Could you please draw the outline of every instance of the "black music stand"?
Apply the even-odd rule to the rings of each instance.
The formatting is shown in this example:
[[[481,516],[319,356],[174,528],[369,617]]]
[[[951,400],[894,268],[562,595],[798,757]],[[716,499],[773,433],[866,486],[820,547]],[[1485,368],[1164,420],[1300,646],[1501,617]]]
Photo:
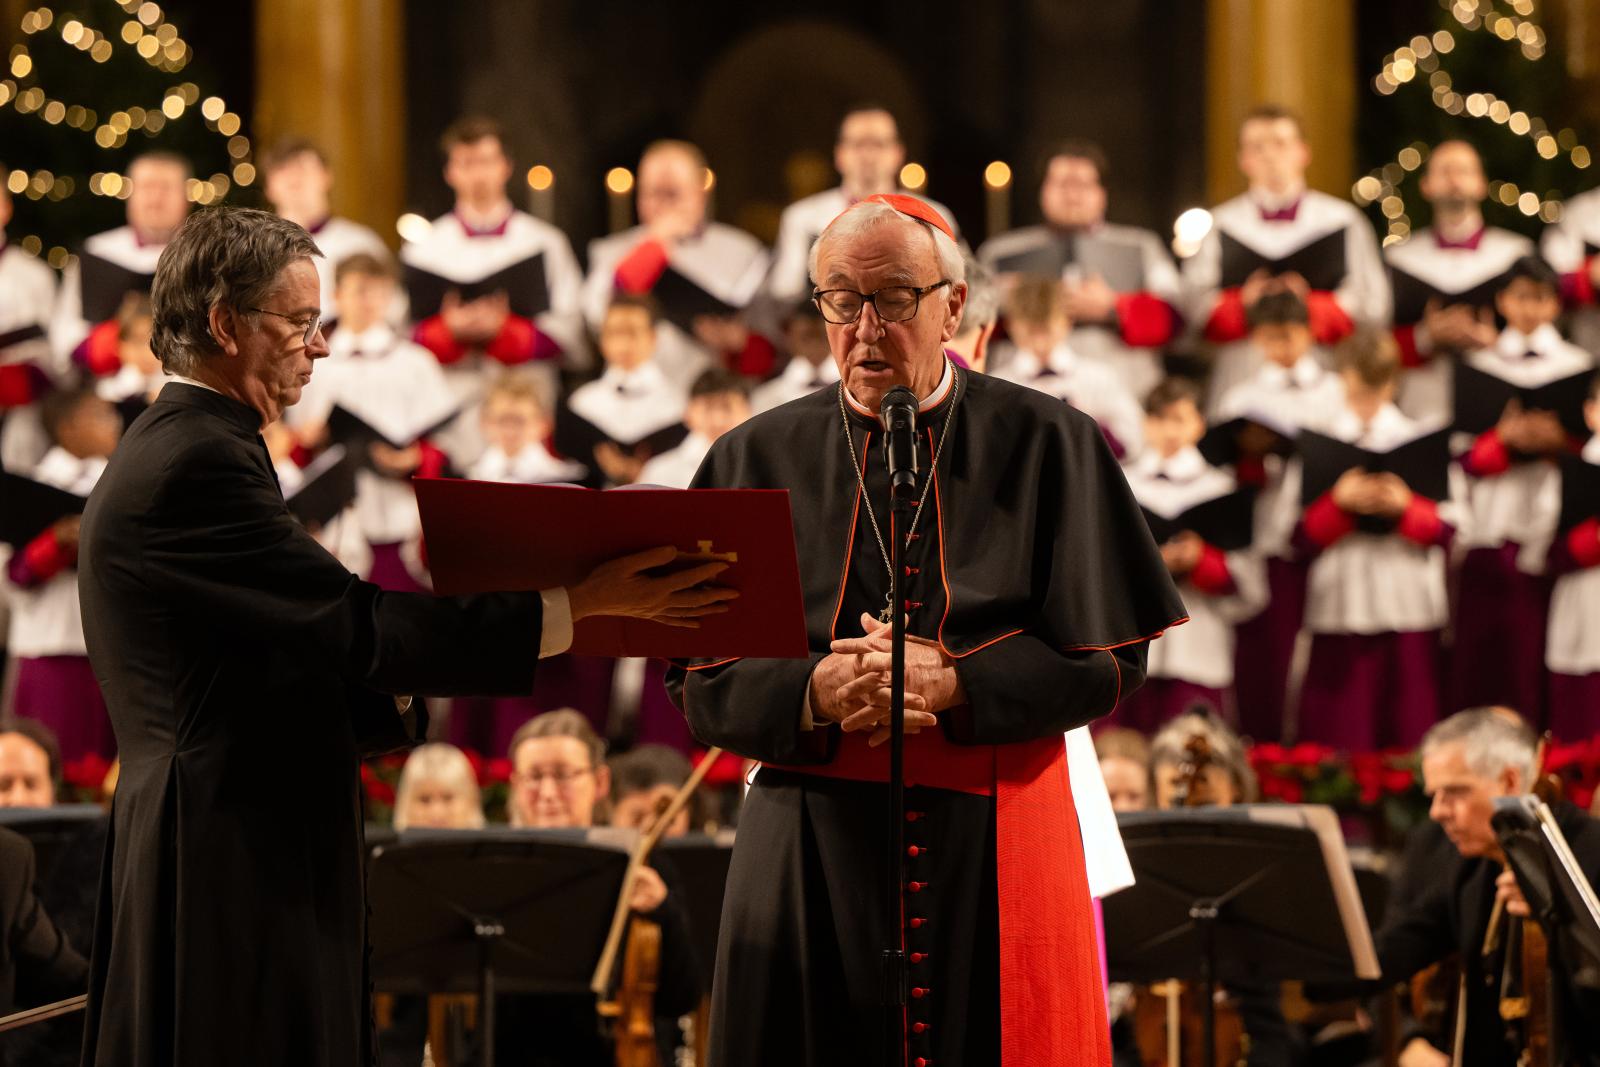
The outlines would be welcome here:
[[[662,866],[669,866],[674,876],[673,890],[677,893],[688,919],[690,938],[699,962],[705,985],[703,993],[710,994],[727,875],[732,855],[733,832],[726,831],[717,835],[690,834],[674,838],[662,838],[653,853],[662,858]]]
[[[1559,959],[1576,984],[1600,991],[1600,899],[1576,860],[1549,807],[1534,796],[1497,797],[1491,822],[1525,899],[1548,939],[1552,966]]]
[[[1136,879],[1134,886],[1103,900],[1109,973],[1112,981],[1149,982],[1181,978],[1200,983],[1207,1067],[1214,1067],[1214,993],[1217,982],[1308,980],[1333,981],[1379,977],[1368,924],[1333,811],[1319,806],[1242,805],[1232,807],[1122,813],[1117,819]]]
[[[479,995],[479,1064],[494,1067],[494,999],[497,993],[588,993],[593,969],[605,943],[630,853],[623,843],[633,834],[607,830],[503,830],[481,831],[409,831],[372,851],[368,879],[373,985],[396,993],[475,992]]]
[[[94,825],[109,819],[106,811],[96,804],[64,804],[41,808],[26,808],[16,807],[0,808],[0,825],[12,830],[29,840],[35,852],[35,881],[38,886],[46,885],[59,857]]]

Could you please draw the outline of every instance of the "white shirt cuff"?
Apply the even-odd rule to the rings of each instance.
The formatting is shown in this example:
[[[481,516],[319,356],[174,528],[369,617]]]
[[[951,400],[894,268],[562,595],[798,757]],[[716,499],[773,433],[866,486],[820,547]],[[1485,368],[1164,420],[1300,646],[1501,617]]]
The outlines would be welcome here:
[[[542,631],[540,637],[539,658],[546,658],[566,652],[572,645],[574,627],[568,593],[565,587],[561,587],[540,592],[543,610]]]

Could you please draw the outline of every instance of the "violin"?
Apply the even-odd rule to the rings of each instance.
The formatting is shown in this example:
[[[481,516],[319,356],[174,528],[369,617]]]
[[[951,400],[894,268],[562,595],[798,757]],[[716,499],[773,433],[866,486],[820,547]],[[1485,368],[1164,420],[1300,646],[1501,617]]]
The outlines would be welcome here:
[[[1543,928],[1538,923],[1505,913],[1497,906],[1485,939],[1484,951],[1486,955],[1495,950],[1496,919],[1504,918],[1506,943],[1500,983],[1499,1014],[1506,1027],[1508,1042],[1521,1050],[1517,1067],[1551,1067],[1554,1012],[1548,944]],[[1543,772],[1551,736],[1547,733],[1540,741],[1536,763],[1538,769],[1529,791],[1548,806],[1563,799],[1564,790],[1559,777]]]
[[[1200,991],[1174,979],[1138,989],[1134,1006],[1134,1031],[1142,1067],[1171,1067],[1206,1063]],[[1213,806],[1217,801],[1205,771],[1216,761],[1207,737],[1198,734],[1187,742],[1173,801],[1179,807]],[[1220,1067],[1244,1067],[1249,1042],[1237,1004],[1220,986],[1216,992],[1213,1061]]]

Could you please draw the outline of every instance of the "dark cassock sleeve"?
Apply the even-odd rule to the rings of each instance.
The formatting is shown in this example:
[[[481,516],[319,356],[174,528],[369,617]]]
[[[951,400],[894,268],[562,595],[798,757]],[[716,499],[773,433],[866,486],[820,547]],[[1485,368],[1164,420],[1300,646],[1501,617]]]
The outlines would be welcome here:
[[[32,845],[21,835],[0,827],[0,909],[5,924],[2,932],[7,944],[0,959],[10,959],[15,969],[17,1006],[32,1006],[84,992],[87,984],[88,964],[51,920],[34,892],[35,859]],[[0,1014],[7,1014],[13,1006],[8,995],[0,1005]]]
[[[332,669],[352,684],[380,693],[414,695],[525,694],[530,691],[539,648],[542,608],[538,594],[491,594],[456,599],[386,592],[350,573],[291,517],[269,472],[251,456],[209,441],[177,454],[165,499],[154,501],[142,526],[142,550],[132,561],[149,593],[195,616],[215,618],[231,632],[291,651]],[[357,707],[358,719],[374,711],[371,701]]]

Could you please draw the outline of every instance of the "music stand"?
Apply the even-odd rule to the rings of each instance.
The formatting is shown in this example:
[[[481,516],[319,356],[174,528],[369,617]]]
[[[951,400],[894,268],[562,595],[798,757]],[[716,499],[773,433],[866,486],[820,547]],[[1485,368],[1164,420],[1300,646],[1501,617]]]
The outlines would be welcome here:
[[[704,993],[709,993],[714,968],[722,907],[734,836],[732,831],[724,831],[716,835],[694,834],[662,839],[653,851],[662,858],[662,866],[670,866],[675,878],[675,888],[688,919],[691,942],[702,965],[701,972],[705,981]]]
[[[1600,991],[1600,900],[1577,862],[1549,807],[1535,796],[1497,797],[1491,822],[1531,912],[1545,932],[1553,961],[1560,959],[1576,984]]]
[[[479,1063],[487,1067],[494,1064],[494,999],[497,993],[588,993],[592,970],[604,944],[629,857],[631,830],[505,830],[481,831],[407,830],[392,844],[378,846],[371,855],[368,878],[373,985],[396,993],[475,992],[479,995]]]
[[[1102,901],[1110,978],[1114,981],[1148,982],[1175,979],[1195,981],[1201,986],[1206,1067],[1215,1067],[1214,993],[1217,982],[1309,980],[1334,981],[1377,978],[1380,974],[1369,928],[1335,814],[1323,806],[1244,805],[1119,814],[1118,821],[1136,880],[1133,886]]]
[[[28,839],[35,852],[35,883],[40,886],[46,885],[59,857],[92,825],[108,818],[104,809],[94,804],[64,804],[41,808],[0,807],[0,825],[10,829]]]

